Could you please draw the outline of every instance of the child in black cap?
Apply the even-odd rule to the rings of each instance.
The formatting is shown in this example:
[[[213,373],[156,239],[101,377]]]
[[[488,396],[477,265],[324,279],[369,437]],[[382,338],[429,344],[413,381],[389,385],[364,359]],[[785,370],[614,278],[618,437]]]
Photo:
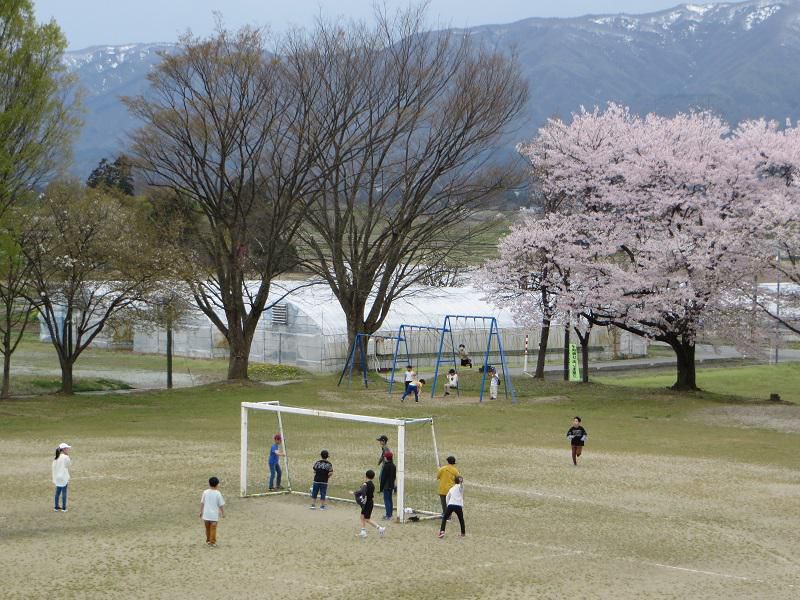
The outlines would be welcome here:
[[[388,438],[386,435],[382,435],[375,439],[380,443],[381,447],[381,452],[378,463],[378,466],[381,466],[383,464],[386,451],[387,452],[391,452],[391,450],[388,446]]]

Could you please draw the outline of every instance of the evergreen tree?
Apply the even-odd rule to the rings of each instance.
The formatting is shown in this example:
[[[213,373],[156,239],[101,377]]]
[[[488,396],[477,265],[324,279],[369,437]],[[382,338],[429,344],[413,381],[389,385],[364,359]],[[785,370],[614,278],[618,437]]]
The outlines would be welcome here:
[[[134,187],[130,164],[124,156],[120,156],[115,159],[113,163],[109,163],[107,159],[103,158],[87,179],[86,185],[91,188],[104,187],[117,190],[128,196],[134,196]]]

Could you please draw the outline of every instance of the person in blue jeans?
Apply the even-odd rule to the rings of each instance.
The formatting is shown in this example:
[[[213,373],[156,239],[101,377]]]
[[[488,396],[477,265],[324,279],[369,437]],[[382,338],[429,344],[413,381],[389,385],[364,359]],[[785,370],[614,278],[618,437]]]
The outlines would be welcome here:
[[[423,385],[427,382],[422,377],[421,379],[412,381],[408,385],[408,389],[401,396],[401,402],[403,402],[407,396],[413,393],[415,398],[415,402],[419,402],[419,394],[422,389]]]
[[[379,484],[380,491],[383,493],[385,512],[384,520],[391,520],[393,512],[393,495],[396,478],[396,466],[393,462],[393,453],[390,451],[386,451],[383,456],[384,459],[380,475]]]
[[[67,490],[70,477],[69,468],[71,464],[71,459],[69,456],[71,446],[63,441],[57,448],[55,452],[55,457],[52,464],[52,479],[55,486],[54,507],[54,511],[58,512],[60,511],[67,512]],[[61,505],[59,508],[59,499],[61,499]]]
[[[280,433],[274,435],[273,441],[275,442],[271,445],[268,463],[270,471],[269,486],[269,490],[283,489],[281,485],[282,470],[280,466],[280,457],[285,456],[285,454],[281,449],[282,437]]]
[[[406,369],[404,377],[404,385],[405,385],[403,397],[412,392],[411,386],[412,382],[416,379],[416,375],[411,364],[409,364]]]
[[[324,449],[320,453],[320,460],[316,461],[313,465],[314,476],[311,494],[312,501],[309,509],[316,509],[316,501],[318,494],[321,498],[320,505],[320,510],[326,510],[325,504],[329,479],[333,473],[333,468],[332,463],[328,460],[329,456],[328,450]]]

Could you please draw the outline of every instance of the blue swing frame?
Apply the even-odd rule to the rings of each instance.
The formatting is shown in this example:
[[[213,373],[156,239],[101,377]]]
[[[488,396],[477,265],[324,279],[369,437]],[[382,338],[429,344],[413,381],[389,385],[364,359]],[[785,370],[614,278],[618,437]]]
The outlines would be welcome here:
[[[348,373],[348,382],[352,386],[352,373],[355,360],[356,349],[359,348],[360,362],[362,371],[364,386],[368,389],[368,378],[367,374],[368,370],[366,351],[367,343],[370,338],[381,339],[396,339],[395,336],[390,336],[358,333],[352,345],[346,362],[340,375],[337,387],[341,385],[343,379],[346,373]],[[396,353],[394,357],[392,376],[394,372],[394,363],[396,363]]]
[[[401,324],[398,329],[397,336],[394,336],[396,343],[391,373],[388,385],[388,395],[392,394],[397,364],[397,358],[400,352],[400,343],[403,342],[407,359],[407,364],[411,364],[411,356],[406,335],[406,331],[412,332],[415,330],[422,330],[437,331],[444,335],[445,331],[443,328],[411,324]]]
[[[496,317],[492,316],[458,315],[446,315],[441,328],[438,328],[441,332],[434,376],[431,392],[431,398],[434,399],[440,364],[450,362],[443,360],[445,333],[449,332],[452,352],[452,363],[457,370],[455,341],[453,337],[453,319],[457,323],[459,319],[471,320],[475,323],[480,320],[484,325],[489,320],[489,333],[484,354],[483,369],[479,400],[482,404],[489,363],[489,354],[491,350],[492,338],[496,337],[499,354],[500,364],[503,373],[504,393],[507,400],[510,392],[513,405],[517,403],[515,391],[513,387],[503,346],[498,323]]]

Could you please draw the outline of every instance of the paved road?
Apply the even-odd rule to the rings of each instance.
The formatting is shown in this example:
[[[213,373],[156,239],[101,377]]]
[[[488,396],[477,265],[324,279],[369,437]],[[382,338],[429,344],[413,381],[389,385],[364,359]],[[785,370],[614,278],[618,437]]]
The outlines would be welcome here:
[[[74,378],[106,378],[122,381],[137,389],[166,389],[166,373],[157,371],[126,369],[75,369]],[[641,370],[675,366],[675,357],[659,357],[604,361],[590,361],[590,371],[594,373],[603,372]],[[716,348],[709,345],[698,345],[696,351],[696,360],[699,365],[735,359],[746,358],[733,347],[727,346]],[[211,383],[214,379],[175,371],[173,375],[173,384],[176,389]],[[60,370],[20,366],[12,366],[14,375],[34,375],[52,377],[60,377]],[[780,362],[800,362],[800,350],[782,349],[779,353]],[[561,373],[563,366],[550,364],[544,368],[547,373]],[[509,369],[514,376],[522,373],[522,367],[513,367]],[[529,362],[529,373],[535,369],[535,358]],[[290,382],[270,382],[269,385],[283,385]]]
[[[590,371],[598,372],[623,371],[676,366],[676,358],[669,356],[619,360],[599,361],[590,361]],[[702,344],[696,347],[695,356],[697,365],[710,364],[717,362],[748,358],[734,347],[730,346],[714,347],[710,345]],[[800,350],[783,349],[779,350],[779,362],[800,362]],[[545,372],[563,372],[563,365],[546,365]],[[535,363],[529,359],[529,372],[535,371]],[[510,368],[512,373],[517,374],[522,373],[522,368]],[[760,361],[767,362],[763,357]],[[775,360],[772,355],[769,360]]]
[[[104,378],[118,380],[138,389],[161,389],[166,388],[166,373],[157,371],[126,369],[75,369],[73,373],[74,379],[89,378]],[[61,377],[60,369],[51,369],[21,366],[12,366],[12,375],[28,375],[48,377]],[[173,372],[173,387],[190,387],[210,382],[209,379],[182,373]]]

